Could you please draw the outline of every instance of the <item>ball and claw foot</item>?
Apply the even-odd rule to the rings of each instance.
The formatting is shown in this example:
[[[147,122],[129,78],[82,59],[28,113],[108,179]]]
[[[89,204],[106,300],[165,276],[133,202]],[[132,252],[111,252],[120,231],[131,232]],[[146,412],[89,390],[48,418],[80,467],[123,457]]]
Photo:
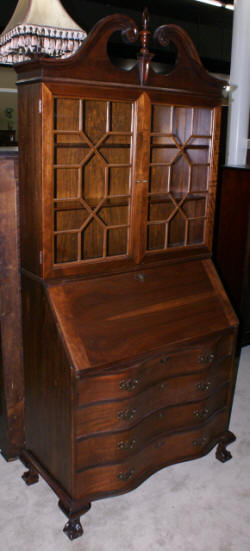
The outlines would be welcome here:
[[[227,450],[223,444],[219,444],[216,451],[216,458],[223,463],[224,463],[232,458],[232,457],[231,453]]]
[[[39,476],[35,471],[30,469],[31,470],[26,471],[22,476],[22,478],[28,486],[32,485],[38,482],[39,480]]]
[[[219,443],[217,448],[216,451],[216,458],[223,463],[224,463],[231,459],[232,457],[231,453],[226,449],[226,445],[230,444],[236,440],[235,436],[232,432],[228,431],[227,431]]]
[[[65,526],[63,530],[71,541],[83,535],[83,529],[79,518],[76,519],[68,521]]]

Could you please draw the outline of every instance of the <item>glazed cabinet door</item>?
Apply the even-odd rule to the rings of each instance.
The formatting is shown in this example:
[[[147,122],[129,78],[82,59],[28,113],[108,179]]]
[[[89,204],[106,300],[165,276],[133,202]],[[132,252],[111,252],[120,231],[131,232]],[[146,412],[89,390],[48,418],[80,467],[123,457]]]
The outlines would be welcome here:
[[[209,244],[215,187],[213,167],[215,163],[214,132],[216,119],[215,110],[207,107],[189,107],[169,104],[163,95],[156,101],[147,93],[135,92],[125,99],[114,90],[105,96],[94,90],[77,95],[52,93],[44,86],[44,99],[43,134],[48,138],[43,140],[43,173],[44,205],[43,222],[44,248],[42,258],[45,268],[45,276],[59,270],[67,274],[91,269],[91,265],[104,271],[104,263],[126,262],[139,263],[145,255],[168,253],[172,250],[193,248]]]
[[[136,261],[140,261],[145,254],[149,255],[155,252],[168,252],[179,249],[185,254],[185,250],[205,246],[211,249],[213,212],[215,198],[219,124],[220,113],[218,109],[206,107],[175,105],[150,99],[147,94],[142,94],[138,101],[138,118],[136,138],[136,161],[134,213],[135,223],[134,248]]]
[[[131,189],[133,154],[133,103],[124,101],[81,98],[54,97],[54,104],[54,265],[75,262],[94,261],[129,254]]]

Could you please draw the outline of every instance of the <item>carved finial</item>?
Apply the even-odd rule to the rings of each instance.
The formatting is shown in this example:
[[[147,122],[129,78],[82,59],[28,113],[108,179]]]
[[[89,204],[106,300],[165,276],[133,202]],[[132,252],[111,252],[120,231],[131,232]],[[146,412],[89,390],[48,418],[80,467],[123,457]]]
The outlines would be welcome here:
[[[142,18],[143,29],[146,30],[147,30],[149,21],[149,16],[148,9],[146,6],[143,11]]]
[[[139,34],[141,43],[141,48],[140,53],[145,54],[149,53],[148,47],[151,35],[151,33],[148,29],[149,19],[148,9],[146,6],[143,11],[142,18],[142,22],[143,28],[140,32]]]
[[[148,48],[151,36],[151,32],[148,30],[149,16],[147,7],[145,7],[143,11],[142,18],[142,22],[143,28],[140,32],[139,35],[141,43],[141,47],[140,52],[138,56],[138,66],[139,72],[140,84],[145,84],[148,79],[150,66],[150,62],[153,56],[154,55],[150,53]]]

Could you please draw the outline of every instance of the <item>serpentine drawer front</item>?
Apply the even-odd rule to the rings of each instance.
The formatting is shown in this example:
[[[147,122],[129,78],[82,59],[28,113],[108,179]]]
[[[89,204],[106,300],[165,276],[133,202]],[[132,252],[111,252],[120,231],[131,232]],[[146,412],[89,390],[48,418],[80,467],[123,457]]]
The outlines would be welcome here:
[[[119,425],[123,417],[130,417],[138,420],[155,411],[166,406],[170,406],[199,400],[216,392],[219,387],[229,381],[231,377],[232,361],[231,356],[218,365],[212,365],[201,371],[193,374],[175,377],[165,377],[161,380],[130,398],[122,400],[119,391],[116,396],[118,401],[111,404],[106,402],[105,395],[103,395],[103,402],[99,408],[98,404],[77,409],[77,434],[78,436],[90,430],[93,417],[96,419],[99,415],[93,410],[97,409],[101,417],[99,426],[104,430],[105,424],[109,418],[110,414],[113,415],[113,424]],[[80,383],[84,386],[84,380]]]
[[[188,404],[163,408],[150,415],[145,416],[141,421],[136,420],[136,412],[134,415],[134,426],[125,430],[125,426],[131,424],[131,420],[123,421],[123,430],[114,432],[101,432],[95,435],[87,434],[77,439],[76,444],[76,466],[77,470],[104,463],[120,461],[140,451],[147,443],[158,435],[169,432],[182,430],[197,426],[205,422],[216,414],[219,410],[226,409],[228,401],[228,385],[224,385],[222,389],[205,400]],[[113,425],[107,423],[106,431]]]
[[[78,499],[83,495],[91,497],[92,495],[105,493],[106,494],[119,493],[137,485],[143,480],[158,469],[168,464],[187,459],[191,457],[197,457],[202,454],[211,447],[218,436],[224,432],[228,417],[228,412],[222,412],[200,428],[177,434],[169,435],[161,435],[128,460],[118,462],[114,465],[112,464],[104,466],[86,469],[76,475],[76,484]]]
[[[164,427],[167,422],[166,430],[170,430],[184,426],[188,417],[193,423],[199,420],[199,417],[203,418],[202,411],[209,410],[209,414],[219,407],[223,407],[226,403],[229,391],[228,386],[224,384],[222,389],[219,387],[217,391],[207,397],[201,396],[202,400],[181,406],[166,406],[160,409],[156,403],[156,410],[152,414],[149,409],[143,393],[140,401],[139,396],[137,401],[133,398],[123,401],[108,402],[79,409],[76,412],[76,433],[77,441],[87,436],[104,432],[123,431],[131,428],[138,424],[145,418],[143,422],[146,426],[158,427]],[[194,418],[192,411],[199,411]],[[81,448],[79,442],[79,449]]]
[[[222,336],[218,336],[193,348],[187,349],[179,353],[165,354],[160,354],[153,358],[147,359],[117,373],[117,367],[112,373],[110,369],[107,374],[98,374],[97,376],[85,377],[77,382],[77,387],[78,405],[105,400],[109,400],[127,397],[141,392],[146,388],[155,384],[169,377],[204,371],[211,366],[217,367],[223,358],[231,355],[234,339],[233,334]]]

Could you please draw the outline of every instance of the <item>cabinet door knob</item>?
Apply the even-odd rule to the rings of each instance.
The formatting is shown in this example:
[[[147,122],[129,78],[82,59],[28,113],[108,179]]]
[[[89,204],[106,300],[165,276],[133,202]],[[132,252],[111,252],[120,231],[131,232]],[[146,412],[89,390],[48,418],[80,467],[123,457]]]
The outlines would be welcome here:
[[[131,479],[135,473],[135,469],[133,468],[131,469],[127,472],[123,473],[119,473],[117,476],[118,480],[126,481]]]
[[[211,386],[211,382],[209,381],[205,383],[197,383],[196,385],[197,389],[203,392],[204,392],[208,391],[210,386]]]
[[[129,380],[124,380],[120,381],[119,385],[120,389],[121,390],[130,391],[135,389],[139,382],[139,380],[137,379],[127,379]]]
[[[204,364],[208,364],[212,362],[215,357],[215,354],[213,353],[211,353],[207,355],[205,354],[200,355],[199,360],[200,363]]]

